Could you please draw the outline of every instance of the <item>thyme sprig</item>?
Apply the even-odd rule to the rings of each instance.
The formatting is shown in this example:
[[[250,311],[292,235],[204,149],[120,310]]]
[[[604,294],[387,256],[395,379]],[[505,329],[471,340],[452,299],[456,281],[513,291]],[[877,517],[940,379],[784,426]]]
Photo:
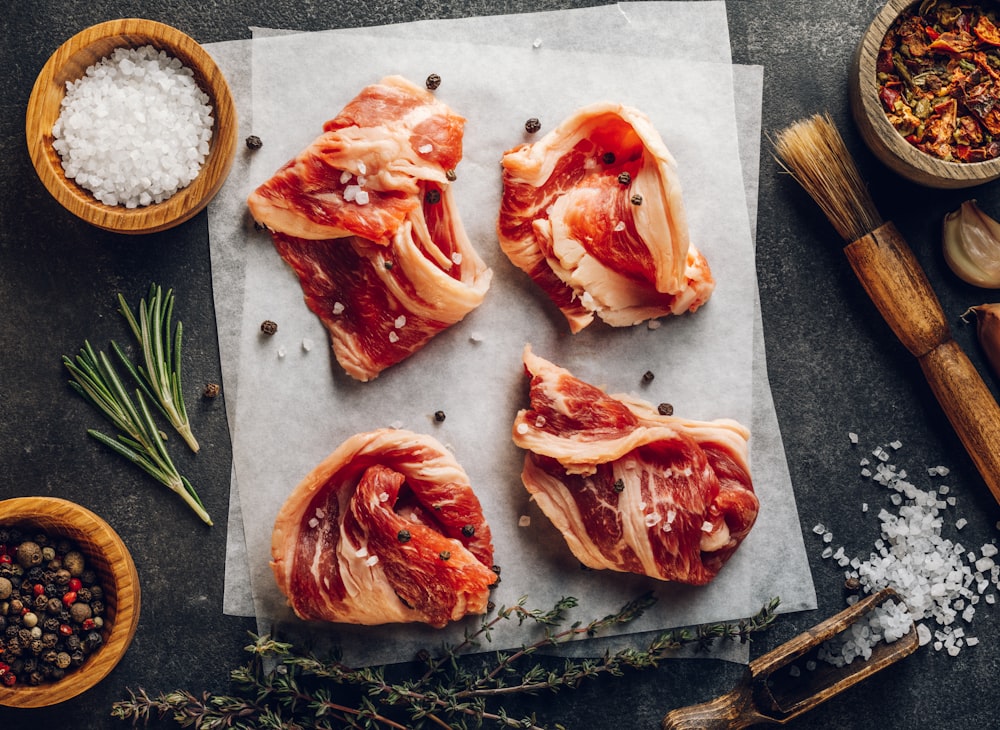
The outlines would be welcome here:
[[[210,525],[212,521],[190,482],[179,473],[166,450],[161,433],[154,421],[143,392],[135,390],[135,403],[127,392],[106,353],[96,354],[88,340],[74,360],[65,355],[62,360],[73,378],[69,384],[79,394],[98,408],[119,431],[118,438],[114,439],[94,429],[88,429],[88,434],[141,468],[160,482],[181,496],[203,521]]]
[[[576,598],[562,598],[549,610],[527,609],[524,597],[513,606],[503,607],[455,645],[443,647],[438,656],[422,650],[417,660],[427,666],[422,674],[409,668],[406,679],[391,680],[392,667],[351,668],[339,661],[296,652],[292,644],[263,635],[245,647],[251,660],[231,673],[234,695],[194,694],[183,689],[151,697],[144,689],[129,690],[129,698],[115,703],[111,715],[136,725],[167,717],[182,727],[211,728],[363,728],[367,729],[480,728],[486,724],[528,730],[545,730],[534,714],[516,718],[497,702],[507,697],[576,688],[588,680],[603,676],[621,677],[626,671],[652,669],[687,645],[707,649],[719,640],[749,641],[752,635],[772,626],[780,600],[772,599],[754,616],[735,623],[708,624],[692,629],[669,630],[656,636],[645,649],[626,649],[594,659],[566,659],[559,668],[527,661],[532,654],[635,621],[655,600],[649,593],[627,603],[617,613],[589,622],[566,625],[569,610],[577,606]],[[543,637],[516,650],[472,655],[466,654],[488,641],[499,622],[537,623],[543,630]]]
[[[161,411],[193,451],[198,453],[199,445],[191,429],[184,402],[181,381],[182,322],[178,321],[171,337],[174,298],[172,290],[168,289],[165,294],[159,285],[151,284],[148,303],[145,298],[141,299],[137,311],[138,316],[134,314],[123,296],[118,294],[119,310],[128,323],[142,351],[145,366],[134,366],[114,341],[112,346],[122,363],[151,400],[157,404]]]

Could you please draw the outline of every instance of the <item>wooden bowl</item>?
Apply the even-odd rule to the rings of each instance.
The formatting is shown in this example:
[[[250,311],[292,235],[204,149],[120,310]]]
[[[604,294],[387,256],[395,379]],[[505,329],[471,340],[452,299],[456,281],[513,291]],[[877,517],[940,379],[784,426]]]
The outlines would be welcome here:
[[[97,684],[112,670],[124,655],[136,631],[140,607],[140,589],[137,572],[129,552],[119,536],[109,525],[91,511],[66,500],[46,497],[24,497],[0,501],[0,525],[32,527],[51,536],[61,537],[76,543],[85,556],[88,566],[96,572],[104,592],[104,643],[86,658],[82,665],[70,671],[60,680],[35,686],[17,684],[10,688],[0,684],[0,706],[21,707],[38,707],[56,704],[76,696]]]
[[[205,207],[224,183],[235,155],[238,127],[234,103],[226,80],[208,53],[193,39],[171,26],[143,19],[119,19],[92,26],[72,37],[56,50],[43,67],[35,83],[27,105],[26,132],[28,148],[34,166],[45,187],[67,210],[88,222],[103,229],[120,233],[137,234],[164,230],[188,220]],[[162,202],[143,207],[130,208],[102,204],[87,190],[66,178],[59,155],[53,147],[52,129],[59,116],[66,83],[81,78],[87,69],[119,47],[136,48],[149,45],[176,58],[193,71],[196,82],[210,98],[214,120],[209,154],[199,174],[189,185]]]
[[[965,188],[989,182],[1000,178],[1000,159],[971,163],[945,161],[919,150],[906,141],[890,123],[879,99],[876,75],[876,62],[879,49],[888,29],[900,14],[909,8],[918,4],[919,0],[890,0],[877,15],[862,38],[854,57],[849,78],[849,89],[852,114],[864,140],[877,157],[887,166],[909,180],[929,187],[945,189]]]

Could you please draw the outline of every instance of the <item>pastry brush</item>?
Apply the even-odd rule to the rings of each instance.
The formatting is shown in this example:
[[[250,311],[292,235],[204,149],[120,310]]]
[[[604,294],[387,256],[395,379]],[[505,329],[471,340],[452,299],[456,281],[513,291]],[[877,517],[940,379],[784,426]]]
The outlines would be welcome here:
[[[846,243],[845,253],[859,281],[895,335],[919,363],[933,393],[995,499],[1000,503],[1000,407],[967,355],[954,340],[939,301],[914,254],[892,221],[883,222],[840,134],[828,114],[816,115],[794,123],[776,135],[774,146],[780,163],[817,203]]]

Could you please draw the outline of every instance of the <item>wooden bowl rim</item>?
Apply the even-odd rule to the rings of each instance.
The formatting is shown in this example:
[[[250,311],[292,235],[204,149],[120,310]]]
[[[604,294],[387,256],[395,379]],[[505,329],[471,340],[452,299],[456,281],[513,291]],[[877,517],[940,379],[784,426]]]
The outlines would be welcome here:
[[[224,183],[235,157],[238,126],[235,105],[228,83],[215,62],[203,47],[183,32],[166,24],[139,18],[125,18],[103,22],[82,30],[63,43],[47,60],[35,81],[28,102],[25,126],[29,154],[39,178],[57,201],[73,214],[104,230],[129,234],[141,234],[165,230],[190,219],[207,205]],[[113,47],[137,47],[150,44],[179,59],[193,71],[203,91],[209,95],[213,108],[213,132],[210,151],[196,179],[163,202],[143,207],[108,206],[98,202],[91,193],[65,177],[59,156],[52,147],[52,127],[59,115],[61,102],[65,94],[65,85],[57,80],[66,64],[95,46],[109,44]],[[110,51],[93,56],[94,64]],[[79,78],[80,73],[66,78]]]
[[[137,572],[129,550],[114,529],[92,511],[75,503],[56,497],[19,497],[0,501],[0,521],[4,524],[34,524],[43,520],[56,520],[67,525],[67,530],[82,533],[99,549],[103,560],[108,563],[114,584],[116,606],[114,618],[104,644],[88,657],[82,666],[67,674],[62,680],[37,686],[17,685],[9,688],[0,684],[0,706],[29,708],[53,705],[75,697],[96,685],[118,664],[132,641],[137,628],[141,603],[141,591]],[[59,528],[47,528],[56,533]],[[64,535],[71,540],[74,535]]]
[[[866,93],[875,83],[875,71],[878,49],[888,30],[897,17],[922,0],[889,0],[872,21],[857,48],[850,79],[851,105],[855,120],[868,146],[888,166],[912,180],[932,187],[949,188],[967,187],[992,181],[1000,177],[1000,158],[981,162],[966,163],[942,160],[917,149],[904,139],[888,120],[876,93]]]

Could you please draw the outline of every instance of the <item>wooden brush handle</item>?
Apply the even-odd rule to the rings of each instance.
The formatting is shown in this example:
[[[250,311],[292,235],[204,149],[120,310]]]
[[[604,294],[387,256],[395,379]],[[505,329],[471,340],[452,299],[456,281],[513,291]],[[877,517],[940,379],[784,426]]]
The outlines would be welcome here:
[[[939,301],[916,258],[891,221],[847,246],[845,251],[853,269],[870,297],[899,340],[918,360],[932,390],[949,420],[996,500],[1000,504],[1000,407],[972,363],[954,340]]]
[[[661,722],[661,730],[739,730],[759,724],[773,724],[774,721],[758,713],[753,703],[751,688],[751,678],[749,671],[739,686],[731,692],[704,703],[685,707],[670,711]]]

